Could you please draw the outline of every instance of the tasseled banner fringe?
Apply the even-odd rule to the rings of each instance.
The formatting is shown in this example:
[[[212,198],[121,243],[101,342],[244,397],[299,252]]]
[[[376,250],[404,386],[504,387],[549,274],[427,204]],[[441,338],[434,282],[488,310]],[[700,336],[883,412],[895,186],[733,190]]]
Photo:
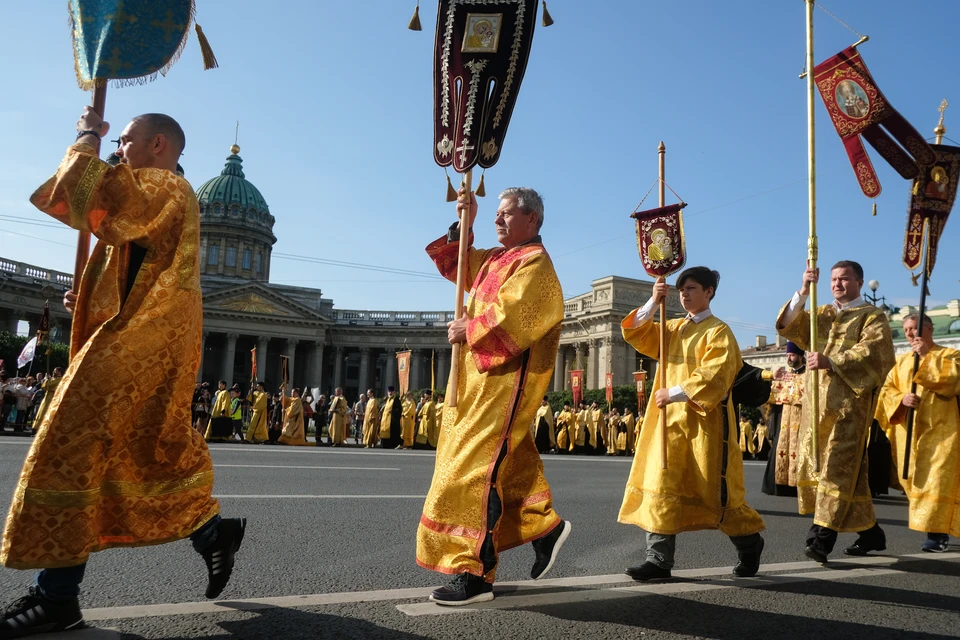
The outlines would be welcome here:
[[[484,183],[484,172],[482,172],[479,182],[475,191],[476,197],[485,197],[486,195]]]
[[[421,31],[422,28],[419,16],[419,4],[418,2],[413,15],[408,24],[408,29],[414,31]]]
[[[195,29],[201,51],[204,70],[208,70],[218,68],[218,62],[206,37],[201,27],[198,23],[195,23]]]
[[[451,180],[448,174],[447,177],[447,189],[446,202],[455,202],[458,198],[458,192],[454,189]]]
[[[546,1],[542,0],[542,7],[543,11],[542,16],[542,27],[548,27],[555,23],[554,22],[547,8]]]

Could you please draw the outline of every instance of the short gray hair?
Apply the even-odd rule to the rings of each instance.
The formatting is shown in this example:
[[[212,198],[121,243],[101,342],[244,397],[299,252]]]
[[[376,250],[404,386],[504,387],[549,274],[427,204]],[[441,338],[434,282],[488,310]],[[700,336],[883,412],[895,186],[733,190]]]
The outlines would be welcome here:
[[[511,198],[515,199],[518,207],[529,214],[536,214],[537,218],[537,227],[539,231],[544,221],[544,207],[542,198],[540,194],[532,188],[522,187],[512,187],[504,190],[499,196],[500,199]]]
[[[919,326],[919,313],[912,313],[903,318],[903,323],[910,321]],[[923,321],[926,326],[934,327],[932,319],[924,313],[923,317]]]

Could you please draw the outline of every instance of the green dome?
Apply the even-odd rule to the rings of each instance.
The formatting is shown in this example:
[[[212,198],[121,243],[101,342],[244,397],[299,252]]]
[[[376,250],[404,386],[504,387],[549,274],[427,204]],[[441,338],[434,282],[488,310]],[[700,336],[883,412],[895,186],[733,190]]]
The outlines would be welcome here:
[[[272,218],[269,214],[269,207],[260,192],[252,183],[245,179],[238,147],[234,145],[231,149],[231,155],[227,157],[225,166],[220,175],[205,182],[197,189],[196,194],[202,214],[228,215],[228,212],[247,217],[251,214],[261,214],[257,217],[268,218],[272,225]]]

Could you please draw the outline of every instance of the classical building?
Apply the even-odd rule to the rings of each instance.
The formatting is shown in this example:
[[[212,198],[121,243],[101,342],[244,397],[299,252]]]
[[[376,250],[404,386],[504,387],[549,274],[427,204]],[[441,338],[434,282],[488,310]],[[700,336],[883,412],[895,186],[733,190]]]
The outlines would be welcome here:
[[[381,395],[388,385],[397,385],[396,351],[411,349],[410,386],[414,389],[428,388],[434,375],[436,387],[445,388],[450,365],[451,348],[446,338],[446,323],[454,319],[451,311],[340,310],[318,289],[273,284],[269,281],[272,251],[277,239],[273,232],[275,220],[263,195],[244,175],[239,147],[233,146],[221,173],[197,188],[201,225],[201,279],[204,301],[203,361],[197,379],[215,382],[220,379],[246,386],[250,380],[252,356],[256,353],[259,376],[272,389],[280,383],[281,356],[289,357],[293,385],[319,388],[324,394],[341,385],[351,400],[370,387]],[[633,384],[632,373],[642,368],[652,372],[652,363],[643,359],[622,338],[619,326],[623,316],[649,299],[653,282],[610,276],[593,281],[590,292],[567,299],[552,390],[570,389],[570,369],[584,369],[586,388],[603,388],[607,371],[613,373],[614,384]],[[50,301],[54,340],[67,342],[71,319],[62,304],[63,293],[72,286],[72,275],[0,258],[0,330],[16,332],[21,321],[27,321],[30,333],[34,333],[45,301]],[[676,293],[672,292],[667,304],[669,318],[683,315]]]

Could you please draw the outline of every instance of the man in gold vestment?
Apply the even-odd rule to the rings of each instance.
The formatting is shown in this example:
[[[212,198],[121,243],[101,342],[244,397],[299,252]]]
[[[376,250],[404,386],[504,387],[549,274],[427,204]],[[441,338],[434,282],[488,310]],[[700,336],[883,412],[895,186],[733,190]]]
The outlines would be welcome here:
[[[659,324],[652,321],[654,309],[667,296],[668,286],[662,277],[655,282],[651,299],[642,307],[630,313],[621,323],[624,339],[640,353],[665,363],[666,388],[656,383],[639,431],[635,456],[620,511],[619,522],[637,525],[646,532],[646,561],[625,571],[638,582],[670,577],[674,559],[676,533],[716,528],[729,536],[737,550],[739,560],[732,573],[740,578],[756,575],[764,543],[759,533],[765,528],[761,516],[746,503],[743,475],[743,464],[737,442],[737,428],[731,391],[742,364],[738,345],[731,329],[711,313],[710,306],[719,282],[718,272],[695,266],[680,273],[676,284],[687,317],[666,321],[667,354],[659,354]],[[661,469],[660,413],[666,411],[667,469]]]
[[[429,598],[438,604],[459,605],[492,599],[499,552],[531,542],[536,556],[530,577],[538,580],[549,571],[572,527],[553,511],[551,492],[529,427],[553,374],[563,316],[563,296],[556,273],[538,232],[543,222],[543,201],[534,189],[521,188],[504,190],[495,219],[497,235],[502,247],[486,251],[469,247],[466,268],[470,294],[463,318],[447,324],[450,344],[461,344],[458,388],[449,391],[458,399],[457,406],[446,408],[437,451],[435,471],[419,525],[417,537],[417,562],[423,567],[455,576],[449,584],[434,591]],[[427,246],[427,252],[445,278],[456,281],[459,245],[457,223],[447,234]],[[473,194],[461,192],[458,207],[461,223],[472,227],[478,208]]]
[[[587,443],[591,454],[600,453],[603,438],[602,431],[605,427],[605,417],[602,409],[598,406],[596,402],[593,402],[587,412],[588,439]]]
[[[606,420],[606,433],[605,437],[606,447],[606,455],[613,456],[617,454],[617,438],[621,417],[617,408],[613,406]]]
[[[285,389],[281,389],[281,402],[284,412],[283,417],[282,432],[277,441],[280,444],[298,446],[306,446],[308,443],[306,439],[304,420],[303,403],[301,397],[301,392],[300,388],[293,388],[290,397],[286,395]]]
[[[946,551],[950,535],[960,538],[960,403],[960,351],[940,346],[933,342],[933,324],[926,315],[922,337],[918,336],[919,316],[913,313],[903,320],[904,331],[912,349],[898,357],[881,390],[876,417],[890,439],[896,467],[901,470],[906,446],[906,426],[908,409],[914,409],[913,441],[907,480],[902,480],[902,471],[897,475],[910,501],[909,528],[928,534],[920,549],[930,552]],[[913,376],[914,354],[920,355],[920,366]],[[917,384],[916,393],[910,391],[913,381]]]
[[[558,453],[567,453],[573,449],[574,443],[575,415],[571,410],[569,404],[565,404],[562,410],[556,418],[556,426],[558,431],[556,439]]]
[[[402,438],[402,416],[403,408],[401,398],[397,395],[393,386],[388,386],[384,404],[380,411],[379,432],[382,448],[389,449],[403,449]]]
[[[220,380],[218,384],[218,389],[215,395],[210,417],[204,439],[208,442],[216,441],[220,442],[233,440],[233,431],[232,420],[230,416],[231,400],[226,381]]]
[[[626,406],[623,414],[621,418],[621,424],[626,428],[625,443],[625,451],[627,455],[633,454],[636,448],[638,435],[636,421],[633,411],[632,406]]]
[[[863,268],[854,261],[840,261],[831,269],[831,289],[835,299],[833,303],[821,306],[816,312],[819,344],[810,344],[810,315],[804,308],[810,285],[819,280],[819,270],[805,269],[801,288],[783,308],[777,321],[777,332],[806,352],[806,369],[799,438],[798,487],[799,513],[815,515],[807,536],[805,555],[818,562],[825,563],[836,542],[838,532],[860,532],[858,540],[843,553],[860,556],[885,549],[885,534],[877,524],[868,482],[867,439],[876,408],[879,390],[894,363],[894,352],[890,328],[885,313],[865,302],[860,294],[863,283]],[[819,451],[812,451],[810,393],[813,371],[819,371]],[[814,473],[812,455],[818,455],[820,472]]]
[[[786,347],[786,361],[787,367],[778,369],[773,375],[770,398],[766,406],[769,410],[770,440],[773,451],[767,461],[761,490],[764,494],[783,496],[797,496],[797,466],[799,454],[799,432],[801,417],[805,363],[805,352],[793,343],[788,341]]]
[[[538,449],[541,454],[550,452],[555,450],[556,444],[553,410],[548,401],[547,396],[544,396],[541,406],[538,409],[534,421],[534,439]]]
[[[152,545],[190,537],[208,567],[207,597],[218,596],[227,583],[246,526],[243,519],[220,519],[218,502],[212,497],[213,467],[204,438],[191,426],[191,405],[201,346],[202,307],[199,274],[199,208],[192,188],[175,170],[186,139],[177,121],[163,114],[142,114],[129,123],[120,136],[119,164],[112,167],[98,158],[99,141],[110,127],[88,106],[78,122],[79,134],[54,175],[30,197],[37,208],[70,227],[92,233],[98,240],[82,275],[77,274],[77,294],[67,293],[64,302],[73,315],[70,364],[31,445],[11,504],[0,549],[0,563],[10,568],[41,569],[30,594],[7,609],[0,624],[0,636],[13,637],[39,630],[56,631],[82,626],[78,596],[89,554],[112,547]]]
[[[331,401],[328,411],[330,418],[328,429],[331,445],[336,447],[341,445],[345,442],[347,435],[346,419],[347,409],[347,402],[343,395],[343,391],[341,387],[335,388],[335,394]]]
[[[248,396],[248,400],[251,404],[252,408],[252,416],[245,437],[245,441],[257,444],[263,443],[269,439],[269,434],[267,424],[268,395],[264,390],[264,384],[258,381],[255,386],[255,391],[251,389]]]
[[[432,392],[428,390],[423,395],[423,399],[418,414],[419,419],[417,433],[415,440],[415,444],[423,448],[436,448],[429,443],[436,441],[437,426],[436,424],[437,414],[436,405],[432,397]]]
[[[416,405],[413,399],[413,394],[408,392],[403,398],[401,420],[401,428],[402,448],[407,449],[412,448],[414,441],[415,423]]]
[[[367,389],[365,412],[363,420],[363,432],[362,439],[365,448],[372,448],[378,443],[379,437],[380,422],[379,415],[379,405],[372,389]]]

